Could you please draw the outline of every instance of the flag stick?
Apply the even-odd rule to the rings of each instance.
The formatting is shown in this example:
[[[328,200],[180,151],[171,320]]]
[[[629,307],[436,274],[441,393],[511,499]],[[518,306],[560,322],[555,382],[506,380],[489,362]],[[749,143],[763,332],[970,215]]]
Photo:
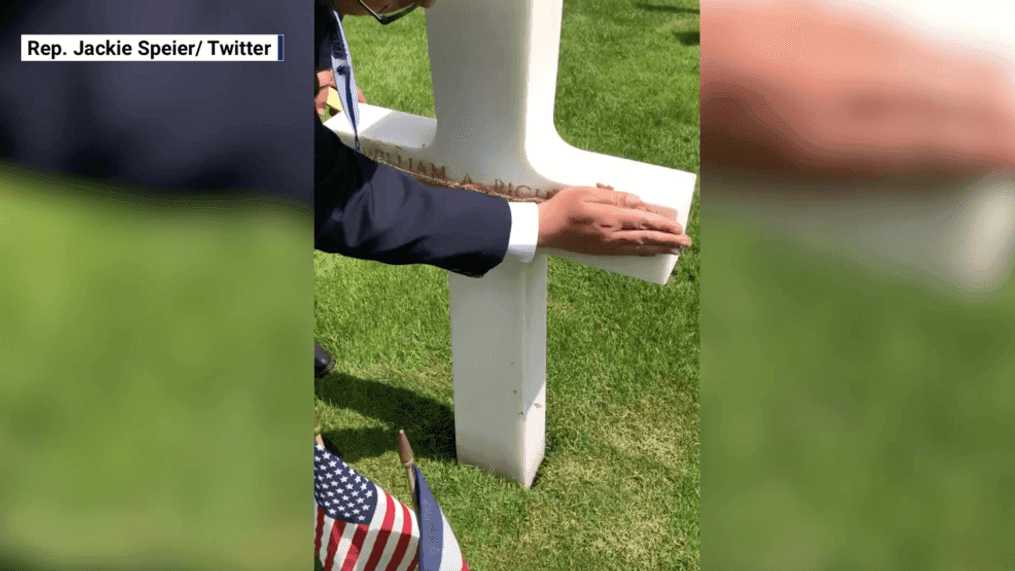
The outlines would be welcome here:
[[[410,492],[413,497],[413,502],[415,507],[415,480],[412,468],[414,464],[414,456],[404,431],[400,429],[399,434],[399,452],[402,464],[406,469],[410,488]]]

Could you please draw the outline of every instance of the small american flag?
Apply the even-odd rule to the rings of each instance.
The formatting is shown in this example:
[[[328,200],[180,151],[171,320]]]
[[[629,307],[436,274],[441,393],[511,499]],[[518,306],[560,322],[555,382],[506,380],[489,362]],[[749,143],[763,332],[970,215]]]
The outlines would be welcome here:
[[[408,507],[356,472],[339,457],[328,451],[319,440],[315,445],[314,493],[316,513],[315,538],[315,551],[325,571],[411,571],[417,567],[420,531],[415,514]]]
[[[421,531],[419,547],[420,571],[469,571],[457,540],[418,467],[413,462],[412,467],[414,478],[414,501],[417,508]]]

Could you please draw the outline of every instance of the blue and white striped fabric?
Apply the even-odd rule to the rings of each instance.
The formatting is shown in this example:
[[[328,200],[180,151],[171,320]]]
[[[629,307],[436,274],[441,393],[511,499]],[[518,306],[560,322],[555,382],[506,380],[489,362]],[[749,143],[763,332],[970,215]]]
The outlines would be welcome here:
[[[414,463],[412,467],[415,478],[415,501],[420,532],[419,545],[419,571],[469,571],[457,540],[418,467]]]
[[[343,110],[348,119],[353,130],[356,150],[360,150],[358,135],[359,109],[358,104],[358,91],[356,85],[352,65],[351,56],[338,12],[333,10],[332,16],[337,27],[337,34],[330,39],[332,69],[338,92],[342,102]]]

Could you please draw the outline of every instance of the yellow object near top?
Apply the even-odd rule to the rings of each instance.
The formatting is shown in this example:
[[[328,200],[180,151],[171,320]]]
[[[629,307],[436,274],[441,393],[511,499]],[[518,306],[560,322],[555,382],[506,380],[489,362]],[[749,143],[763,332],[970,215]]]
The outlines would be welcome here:
[[[342,108],[341,102],[339,94],[336,89],[332,88],[328,88],[328,96],[326,104],[329,107],[333,109],[337,112],[341,112]]]

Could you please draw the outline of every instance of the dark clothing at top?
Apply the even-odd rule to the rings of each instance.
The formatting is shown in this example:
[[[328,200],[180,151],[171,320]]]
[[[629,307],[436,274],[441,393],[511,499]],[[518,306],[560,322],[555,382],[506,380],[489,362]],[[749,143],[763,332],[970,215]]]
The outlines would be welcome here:
[[[429,264],[465,275],[480,276],[499,264],[506,254],[511,224],[510,207],[505,199],[463,190],[434,188],[423,185],[405,173],[375,162],[346,146],[315,117],[315,217],[315,249],[391,264]],[[327,43],[335,31],[329,11],[315,4],[315,53],[319,55],[316,69],[331,68]]]

